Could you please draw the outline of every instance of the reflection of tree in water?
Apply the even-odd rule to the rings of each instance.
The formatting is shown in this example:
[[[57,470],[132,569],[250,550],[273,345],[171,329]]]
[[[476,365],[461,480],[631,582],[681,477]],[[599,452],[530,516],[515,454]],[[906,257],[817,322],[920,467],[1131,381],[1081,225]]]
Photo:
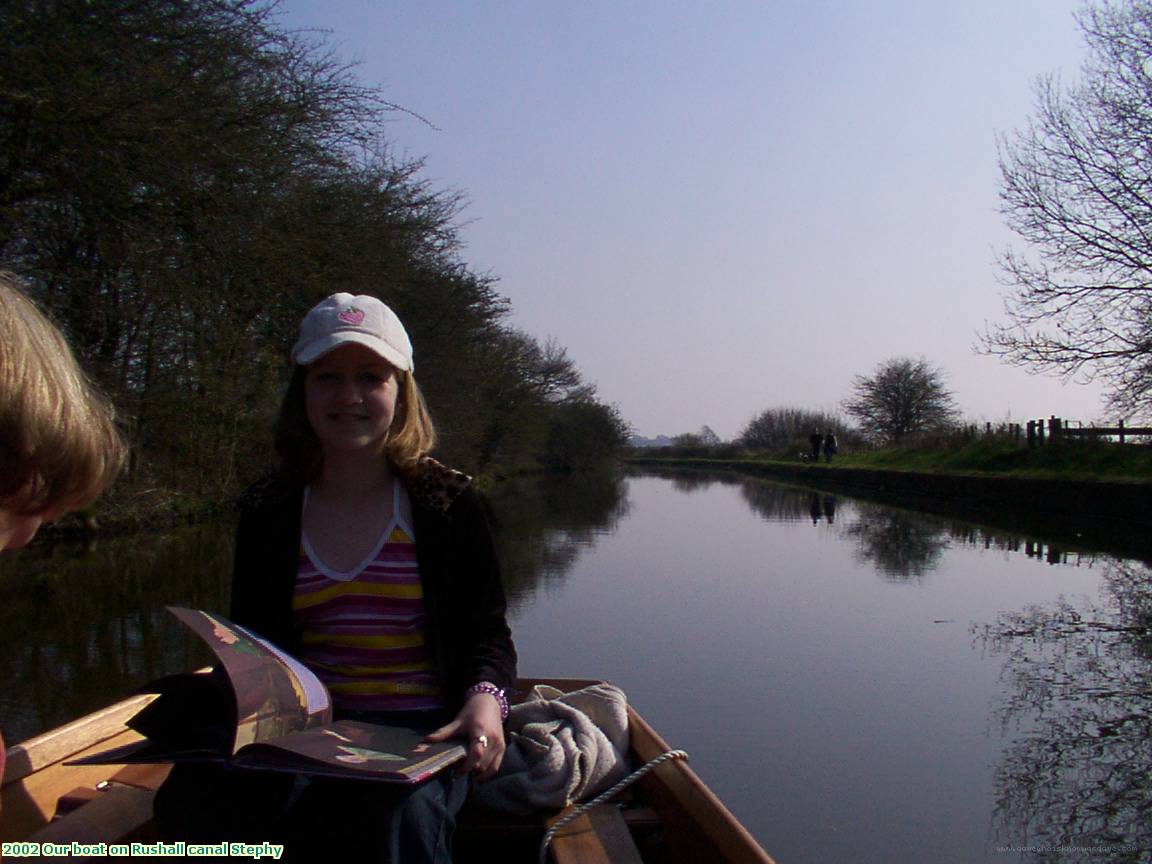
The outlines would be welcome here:
[[[6,554],[0,560],[0,677],[4,684],[0,697],[5,737],[14,742],[101,707],[154,678],[206,664],[211,656],[163,607],[171,604],[226,611],[232,560],[232,526],[212,524],[158,536],[136,536],[104,541],[91,549],[66,544]]]
[[[702,469],[664,468],[657,466],[646,465],[639,469],[632,469],[627,473],[648,477],[656,477],[669,480],[676,491],[688,494],[706,489],[715,484],[732,486],[740,484],[748,479],[732,472]]]
[[[919,578],[937,566],[945,549],[955,545],[1026,556],[1051,565],[1094,565],[1101,555],[1071,545],[939,516],[928,516],[825,491],[787,485],[771,479],[744,475],[731,471],[645,466],[630,470],[630,474],[668,479],[677,491],[690,494],[717,484],[739,487],[742,496],[751,509],[765,520],[786,523],[806,521],[836,525],[836,515],[858,512],[860,517],[847,527],[846,533],[858,540],[858,560],[872,563],[882,574],[899,579]]]
[[[671,474],[666,478],[671,480],[674,489],[679,492],[689,494],[707,489],[716,484],[732,486],[740,483],[740,477],[724,474],[711,474],[700,472],[702,473],[691,473]]]
[[[582,552],[595,543],[598,536],[613,531],[628,509],[625,483],[617,472],[605,471],[558,476],[552,475],[518,478],[498,484],[490,493],[493,511],[493,526],[503,571],[505,588],[510,598],[529,598],[541,583],[562,579]]]
[[[944,552],[950,545],[949,535],[944,525],[938,520],[866,502],[857,502],[857,518],[845,528],[847,534],[855,539],[857,560],[870,563],[881,573],[894,581],[907,581],[918,580],[926,573],[936,568]]]
[[[1111,562],[1105,571],[1106,604],[1101,608],[1086,603],[1079,609],[1064,600],[1050,608],[1031,607],[1020,613],[1005,614],[977,631],[984,644],[1004,655],[1004,677],[1007,687],[997,712],[1005,726],[1027,730],[1008,750],[998,773],[997,827],[1003,843],[1048,848],[1045,853],[1031,853],[1034,861],[1148,861],[1152,840],[1152,567],[1132,562]]]
[[[828,513],[835,515],[835,496],[829,493],[789,486],[753,478],[743,478],[740,487],[741,494],[751,509],[764,520],[776,522],[798,522],[810,519],[815,525]]]
[[[688,494],[707,489],[714,485],[737,486],[747,505],[765,521],[792,523],[810,519],[815,524],[822,521],[834,524],[839,498],[833,493],[786,485],[769,479],[753,477],[726,471],[675,468],[665,469],[645,465],[640,474],[669,480],[677,492]]]

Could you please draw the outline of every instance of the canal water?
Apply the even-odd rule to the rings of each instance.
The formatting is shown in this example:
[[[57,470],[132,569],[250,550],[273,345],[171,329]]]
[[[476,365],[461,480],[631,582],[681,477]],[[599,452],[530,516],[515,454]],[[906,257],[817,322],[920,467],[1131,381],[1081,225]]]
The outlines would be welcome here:
[[[1152,847],[1148,815],[1152,686],[1152,570],[1147,563],[759,479],[684,473],[502,483],[492,494],[522,675],[605,678],[618,684],[672,746],[688,750],[693,767],[781,864],[807,862],[1149,861]],[[106,703],[138,683],[209,660],[161,611],[169,603],[224,609],[231,543],[229,526],[202,526],[147,545],[127,540],[84,551],[34,549],[0,560],[0,671],[13,686],[0,690],[0,727],[13,742]]]

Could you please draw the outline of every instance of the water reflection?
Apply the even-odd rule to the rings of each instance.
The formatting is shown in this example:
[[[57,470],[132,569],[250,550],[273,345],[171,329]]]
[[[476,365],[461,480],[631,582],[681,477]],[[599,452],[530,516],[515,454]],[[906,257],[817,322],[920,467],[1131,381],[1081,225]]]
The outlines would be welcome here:
[[[949,546],[961,546],[1021,554],[1052,565],[1091,565],[1101,558],[1099,554],[1013,532],[975,525],[971,523],[846,497],[848,518],[837,528],[855,542],[859,563],[875,567],[886,578],[896,581],[918,581],[937,567]],[[810,521],[813,526],[836,526],[842,498],[835,493],[793,486],[762,478],[743,476],[732,472],[674,469],[646,469],[643,474],[669,479],[677,491],[691,493],[702,491],[716,485],[737,487],[749,507],[765,520],[786,523]]]
[[[997,708],[1003,726],[1028,730],[1009,748],[997,773],[997,826],[1002,842],[1046,848],[1029,854],[1033,861],[1145,861],[1152,844],[1152,781],[1152,567],[1134,562],[1111,561],[1104,568],[1104,604],[1060,602],[1000,616],[996,622],[977,630],[983,643],[1004,657],[1003,676],[1007,688]]]
[[[1152,844],[1152,592],[1152,567],[1056,542],[858,500],[839,501],[836,495],[733,474],[659,472],[683,492],[698,492],[714,484],[738,487],[743,500],[764,520],[787,523],[808,521],[853,541],[855,559],[891,581],[920,582],[940,565],[951,546],[1020,555],[1051,567],[1102,566],[1105,602],[1098,604],[1068,602],[1001,614],[995,624],[978,627],[979,640],[992,652],[1003,655],[1003,680],[1007,690],[996,711],[1006,733],[1020,732],[997,770],[996,833],[1000,843],[1036,861],[1145,861]]]
[[[1146,564],[1121,562],[1061,543],[736,475],[680,472],[668,483],[614,476],[517,479],[492,489],[493,520],[525,654],[537,670],[621,678],[671,741],[692,751],[709,781],[781,860],[1020,860],[987,847],[996,780],[995,840],[1009,846],[1148,845],[1148,800],[1152,572]],[[0,559],[0,676],[0,724],[12,741],[106,703],[149,678],[197,664],[179,628],[160,610],[172,602],[223,609],[230,566],[231,524],[164,538],[136,538],[83,553],[61,549]],[[1057,595],[1096,589],[1102,570],[1105,593],[1096,605],[1051,602]],[[549,590],[568,575],[606,574],[593,590]],[[1003,740],[987,724],[1000,664],[1006,694],[997,707]],[[726,706],[731,737],[715,735],[716,706]],[[1034,860],[1127,860],[1067,852]],[[955,622],[996,622],[973,633]],[[685,698],[685,678],[703,695]],[[889,582],[907,583],[913,590],[890,590]]]
[[[996,706],[996,715],[1008,744],[995,771],[995,807],[993,821],[997,858],[1042,862],[1151,861],[1152,838],[1152,566],[1059,542],[851,499],[841,500],[829,492],[799,489],[764,480],[698,473],[689,481],[677,480],[677,489],[701,490],[709,484],[738,485],[745,501],[763,519],[785,523],[805,521],[853,541],[855,559],[889,580],[919,583],[940,566],[953,546],[1017,556],[1051,567],[1087,567],[1102,573],[1102,601],[1062,601],[1001,614],[993,624],[975,627],[979,644],[1002,659],[1003,694]]]
[[[837,500],[835,495],[827,494],[821,495],[821,509],[825,519],[830,525],[835,523],[835,512]]]
[[[163,610],[167,604],[222,608],[231,560],[231,533],[209,524],[162,536],[125,538],[91,547],[59,546],[5,554],[0,562],[0,663],[4,684],[0,692],[0,722],[9,741],[17,741],[107,704],[113,699],[158,676],[207,663],[207,656]]]
[[[900,581],[918,581],[927,573],[937,567],[950,542],[947,526],[937,520],[877,505],[861,502],[857,506],[856,517],[844,530],[855,542],[856,559],[862,563],[873,565],[886,579]]]
[[[489,492],[493,511],[493,525],[507,593],[514,604],[527,604],[540,586],[561,580],[582,552],[592,546],[599,535],[614,531],[629,509],[624,478],[615,471],[561,476],[545,475],[516,478],[499,484]]]
[[[741,495],[752,511],[767,521],[791,523],[810,519],[814,525],[822,521],[835,524],[837,495],[741,475],[731,472],[719,472],[703,470],[663,469],[646,466],[642,474],[669,480],[676,491],[689,494],[703,491],[717,485],[737,487]]]

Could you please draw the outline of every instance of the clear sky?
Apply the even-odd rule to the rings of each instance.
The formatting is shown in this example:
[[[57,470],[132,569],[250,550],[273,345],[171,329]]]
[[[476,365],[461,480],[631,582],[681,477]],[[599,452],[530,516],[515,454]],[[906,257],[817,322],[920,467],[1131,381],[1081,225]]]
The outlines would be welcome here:
[[[756,412],[775,405],[835,411],[855,378],[891,356],[922,356],[941,368],[965,415],[972,420],[1021,420],[1052,414],[1087,421],[1102,415],[1099,389],[1028,373],[972,351],[985,323],[1003,319],[995,256],[1013,239],[998,216],[996,135],[1025,126],[1032,109],[1032,84],[1042,72],[1074,78],[1085,55],[1071,0],[871,0],[585,0],[576,4],[540,0],[282,0],[281,21],[285,27],[322,29],[340,56],[359,63],[358,77],[436,127],[398,113],[389,130],[396,155],[426,158],[425,177],[469,198],[462,220],[463,257],[475,271],[493,273],[513,307],[512,324],[542,339],[553,336],[641,436],[695,431],[707,423],[723,438],[735,437]]]

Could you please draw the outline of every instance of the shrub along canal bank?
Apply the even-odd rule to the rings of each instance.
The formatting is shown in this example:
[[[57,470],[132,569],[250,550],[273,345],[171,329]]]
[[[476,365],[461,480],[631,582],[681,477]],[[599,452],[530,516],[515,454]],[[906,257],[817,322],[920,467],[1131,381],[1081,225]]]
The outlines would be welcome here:
[[[843,494],[892,506],[914,509],[1062,542],[1073,548],[1094,548],[1145,560],[1152,558],[1152,482],[1047,478],[908,471],[736,459],[667,458],[631,456],[626,464],[645,471],[663,468],[730,471]]]

